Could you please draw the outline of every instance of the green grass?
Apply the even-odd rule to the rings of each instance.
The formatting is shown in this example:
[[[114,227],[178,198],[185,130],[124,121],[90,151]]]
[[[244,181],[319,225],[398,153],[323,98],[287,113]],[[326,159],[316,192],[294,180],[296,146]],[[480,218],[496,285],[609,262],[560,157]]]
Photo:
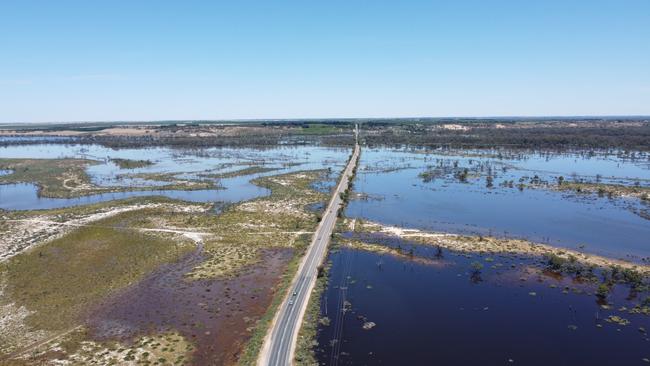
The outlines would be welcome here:
[[[140,168],[148,166],[155,164],[149,160],[138,160],[126,159],[116,158],[114,159],[110,159],[111,161],[117,165],[122,169],[133,169]]]
[[[168,185],[151,187],[102,187],[93,185],[85,169],[90,165],[98,164],[98,161],[79,159],[0,159],[0,170],[9,170],[13,173],[0,176],[0,184],[15,183],[34,183],[39,187],[38,194],[43,197],[64,198],[69,198],[101,193],[128,191],[141,191],[153,189],[160,190],[182,190],[213,189],[220,188],[211,181],[183,181],[175,179],[172,173],[143,173],[132,176],[148,179],[160,178],[159,180],[169,182]],[[142,161],[120,159],[122,163],[131,166],[141,164]]]
[[[342,132],[342,128],[331,125],[316,123],[310,123],[303,127],[298,133],[305,135],[328,135]]]
[[[192,278],[207,278],[236,275],[238,270],[259,260],[258,252],[260,248],[277,247],[293,248],[296,242],[296,236],[290,232],[313,231],[318,222],[316,214],[305,210],[306,205],[324,200],[325,195],[312,189],[310,184],[323,175],[325,171],[309,171],[259,178],[252,181],[256,185],[270,189],[271,195],[231,206],[220,215],[218,220],[211,220],[207,222],[199,222],[205,218],[199,217],[188,218],[181,215],[168,219],[171,226],[198,226],[215,233],[216,238],[206,240],[204,248],[209,258],[192,272]],[[286,182],[286,185],[280,184],[279,181]]]
[[[307,234],[300,237],[293,246],[299,250],[290,263],[278,288],[271,304],[255,329],[251,338],[246,344],[239,361],[239,365],[254,365],[256,361],[271,322],[277,310],[285,296],[297,270],[305,250],[310,241],[311,235]],[[314,171],[312,172],[301,172],[278,176],[257,178],[254,183],[272,190],[270,200],[280,201],[286,199],[291,198],[313,202],[317,202],[326,198],[324,194],[312,190],[310,186],[325,171]],[[309,213],[310,221],[301,223],[301,229],[314,230],[317,225],[316,214]],[[293,180],[291,185],[278,184],[273,178],[280,178],[305,175],[301,178]],[[284,222],[285,227],[297,224],[284,220],[278,222]]]
[[[0,170],[11,170],[12,174],[0,176],[0,184],[13,183],[35,183],[39,188],[39,194],[43,196],[52,197],[68,197],[72,196],[71,189],[79,186],[83,184],[90,184],[90,179],[85,171],[86,167],[93,164],[98,164],[95,161],[82,159],[0,159]]]
[[[249,175],[263,173],[278,170],[278,168],[265,167],[261,166],[252,166],[229,172],[222,173],[206,174],[202,176],[212,178],[231,178],[239,176]]]
[[[204,252],[207,258],[187,278],[212,278],[236,276],[249,265],[261,260],[259,253],[261,249],[272,247],[292,248],[294,254],[276,291],[272,303],[246,343],[241,360],[241,364],[253,364],[271,320],[291,281],[311,235],[290,233],[298,231],[313,231],[318,222],[316,214],[305,209],[305,205],[326,199],[326,195],[312,189],[312,182],[322,178],[326,171],[304,171],[276,176],[257,178],[254,183],[271,190],[270,196],[234,204],[218,215],[211,211],[199,212],[186,212],[171,209],[167,206],[129,211],[95,222],[91,226],[80,228],[62,237],[15,256],[0,266],[0,275],[7,287],[1,301],[12,302],[33,312],[25,321],[32,329],[62,331],[79,324],[80,316],[93,305],[115,292],[137,282],[162,264],[175,261],[179,256],[194,248],[194,244],[176,246],[178,237],[172,239],[166,234],[142,233],[135,228],[179,228],[215,234],[204,238]],[[114,207],[142,203],[164,203],[207,208],[207,204],[191,204],[160,197],[148,197],[52,210],[16,212],[3,212],[11,218],[45,216],[55,220],[65,221]]]
[[[130,173],[117,175],[118,177],[129,178],[134,178],[169,183],[161,186],[149,187],[134,187],[138,190],[143,190],[154,189],[159,190],[163,189],[170,190],[191,190],[214,189],[225,189],[221,186],[216,181],[208,179],[187,179],[177,178],[178,172],[166,172],[164,173],[138,173],[134,174]]]
[[[296,253],[287,267],[283,276],[282,281],[277,288],[270,306],[260,320],[258,321],[253,334],[246,344],[241,354],[238,364],[247,366],[256,364],[260,349],[263,345],[266,334],[278,308],[281,304],[286,294],[300,263],[305,250],[309,242],[308,239],[303,241],[298,245],[300,252]]]
[[[596,193],[601,196],[607,196],[612,197],[628,195],[629,196],[633,196],[643,200],[647,200],[650,193],[650,187],[638,186],[631,186],[615,184],[595,183],[591,183],[569,182],[565,181],[556,187],[561,190],[566,190],[589,193]]]
[[[19,255],[4,263],[0,267],[7,284],[6,297],[34,312],[25,319],[32,328],[57,331],[66,329],[76,324],[80,313],[89,306],[113,292],[138,281],[161,264],[174,261],[181,255],[191,250],[192,246],[178,245],[177,241],[159,236],[126,229],[93,226],[80,228],[43,246],[39,246]],[[109,219],[100,221],[96,225],[109,225],[123,219],[122,214]]]

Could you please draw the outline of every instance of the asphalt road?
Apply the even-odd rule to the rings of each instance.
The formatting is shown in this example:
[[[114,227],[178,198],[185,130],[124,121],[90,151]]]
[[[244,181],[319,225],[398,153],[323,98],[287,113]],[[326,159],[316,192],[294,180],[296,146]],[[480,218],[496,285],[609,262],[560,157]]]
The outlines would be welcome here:
[[[260,354],[258,365],[289,365],[293,363],[295,348],[298,332],[313,288],[317,277],[318,266],[322,263],[336,222],[338,213],[343,203],[340,194],[349,187],[349,178],[356,164],[360,149],[357,141],[352,157],[345,169],[341,179],[317,228],[307,252],[294,278],[289,292],[280,306]],[[355,137],[358,141],[358,130],[355,128]]]

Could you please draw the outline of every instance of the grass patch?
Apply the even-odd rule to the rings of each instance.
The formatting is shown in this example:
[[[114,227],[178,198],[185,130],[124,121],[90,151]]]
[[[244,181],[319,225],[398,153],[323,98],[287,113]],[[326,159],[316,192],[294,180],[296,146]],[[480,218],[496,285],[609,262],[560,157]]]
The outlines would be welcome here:
[[[247,343],[241,354],[241,364],[253,364],[270,323],[293,277],[318,220],[316,214],[305,209],[308,204],[324,200],[326,195],[312,189],[314,181],[325,178],[326,170],[298,172],[255,179],[253,183],[272,190],[269,196],[230,205],[220,215],[208,210],[208,204],[191,204],[160,197],[136,198],[63,209],[1,213],[11,218],[40,218],[64,222],[125,205],[156,203],[162,204],[120,213],[98,221],[11,258],[0,266],[0,274],[6,284],[3,299],[25,307],[31,312],[24,321],[31,328],[59,332],[77,325],[85,310],[116,291],[137,282],[164,263],[172,262],[193,248],[194,244],[177,246],[179,234],[146,232],[137,229],[166,229],[199,232],[203,235],[203,248],[206,259],[190,273],[188,280],[236,276],[249,265],[262,260],[260,253],[262,249],[284,247],[293,249],[295,254],[278,286],[271,305],[252,331],[251,337],[242,336]]]
[[[132,169],[141,168],[153,165],[154,164],[152,161],[148,160],[135,160],[129,159],[113,158],[115,159],[110,159],[110,161],[116,164],[119,168],[124,169]]]
[[[85,170],[87,166],[97,164],[96,161],[81,159],[0,159],[0,170],[11,170],[11,174],[0,176],[0,184],[21,183],[35,183],[39,188],[39,194],[43,196],[52,197],[70,197],[74,196],[73,191],[82,187],[91,185],[90,179]]]
[[[631,186],[615,184],[594,183],[578,182],[567,182],[565,181],[557,185],[558,190],[573,191],[580,193],[595,193],[602,197],[603,196],[611,197],[626,196],[636,197],[647,202],[650,195],[650,187],[638,186]]]
[[[260,349],[263,345],[266,334],[273,319],[286,294],[300,263],[309,239],[302,239],[297,246],[301,249],[296,253],[288,265],[281,282],[278,286],[270,306],[260,320],[258,321],[251,337],[246,344],[241,353],[238,364],[247,366],[256,364]]]
[[[18,255],[0,266],[7,283],[6,293],[11,300],[33,312],[25,319],[28,325],[37,329],[52,330],[62,330],[73,326],[84,309],[113,292],[138,281],[161,264],[173,261],[190,250],[192,246],[178,245],[178,240],[127,229],[99,226],[113,223],[122,218],[123,214],[97,222],[97,226],[83,227],[49,243]]]
[[[177,180],[172,173],[145,173],[123,176],[157,180],[170,183],[162,186],[146,186],[140,187],[120,186],[102,187],[94,185],[86,172],[88,165],[100,164],[96,161],[83,159],[0,159],[0,170],[10,170],[10,174],[0,175],[0,184],[23,183],[33,183],[37,185],[39,196],[57,198],[70,198],[95,194],[128,191],[163,190],[183,190],[214,189],[219,188],[213,181],[205,180]],[[121,164],[125,164],[134,168],[138,165],[144,164],[143,161],[120,159]]]
[[[191,273],[194,279],[236,275],[238,270],[259,260],[259,249],[271,247],[285,247],[294,248],[301,233],[313,231],[318,223],[317,215],[304,209],[308,204],[322,201],[325,195],[310,188],[313,181],[322,177],[325,171],[307,171],[254,179],[255,184],[271,190],[271,195],[231,206],[219,215],[219,220],[199,221],[206,219],[199,217],[165,217],[170,225],[177,226],[193,225],[205,228],[216,234],[213,238],[206,240],[204,248],[209,258]]]
[[[337,127],[333,125],[317,123],[310,123],[302,126],[302,127],[297,133],[304,135],[328,135],[345,132],[342,128]],[[349,129],[346,129],[346,132],[349,132]]]
[[[118,178],[137,179],[142,179],[152,181],[169,183],[164,185],[139,188],[134,188],[141,190],[155,189],[158,190],[190,190],[213,189],[224,189],[216,181],[208,179],[187,179],[176,177],[180,174],[177,172],[169,172],[163,173],[157,172],[159,173],[151,173],[121,174],[117,176]]]
[[[205,174],[201,176],[209,178],[231,178],[239,176],[243,176],[248,175],[264,173],[277,170],[280,168],[275,168],[259,166],[251,166],[245,168],[229,172],[221,173]]]

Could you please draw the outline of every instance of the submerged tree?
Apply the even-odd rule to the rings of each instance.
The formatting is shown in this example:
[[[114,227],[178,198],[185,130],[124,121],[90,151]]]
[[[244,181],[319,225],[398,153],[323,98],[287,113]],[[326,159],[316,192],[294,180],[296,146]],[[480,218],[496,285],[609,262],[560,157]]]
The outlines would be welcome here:
[[[475,284],[481,282],[482,280],[481,276],[481,272],[483,268],[483,264],[477,261],[475,261],[471,263],[471,267],[472,271],[470,275],[470,281]]]

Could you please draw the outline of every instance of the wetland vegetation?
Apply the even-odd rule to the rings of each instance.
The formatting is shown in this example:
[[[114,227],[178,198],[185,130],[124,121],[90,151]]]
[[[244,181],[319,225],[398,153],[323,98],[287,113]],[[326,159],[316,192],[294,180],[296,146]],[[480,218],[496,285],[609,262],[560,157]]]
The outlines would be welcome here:
[[[504,141],[525,132],[505,132],[490,143],[489,133],[482,131],[475,120],[455,126],[414,125],[366,127],[365,142],[384,145],[364,149],[351,199],[334,240],[340,245],[330,251],[328,277],[318,301],[312,300],[296,358],[303,364],[471,364],[475,363],[572,364],[643,364],[648,358],[650,315],[650,239],[647,193],[650,186],[650,160],[645,147],[626,139],[638,150],[622,150],[623,132],[599,146],[599,133],[617,135],[613,129],[625,126],[603,126],[603,131],[569,143],[556,136],[533,136],[545,126],[508,125],[503,128],[533,129],[532,141],[521,147]],[[393,132],[413,130],[403,135],[405,146],[387,147],[380,135],[393,128]],[[584,126],[573,126],[586,132],[599,127],[593,121]],[[437,137],[456,134],[447,144],[435,143]]]
[[[167,182],[176,179],[225,181],[223,191],[240,190],[227,206],[213,199],[202,202],[187,202],[164,197],[137,197],[50,209],[2,211],[0,217],[3,255],[0,263],[2,327],[0,331],[2,362],[12,364],[36,364],[57,362],[115,364],[129,363],[150,364],[250,364],[254,361],[266,329],[318,219],[317,213],[308,208],[327,199],[327,192],[321,189],[337,179],[337,167],[345,162],[347,150],[307,148],[300,151],[288,149],[260,153],[267,157],[262,165],[251,165],[249,161],[260,161],[257,157],[241,160],[243,154],[257,154],[248,150],[214,151],[206,155],[186,154],[171,168],[160,169],[166,160],[153,159],[144,164],[129,162],[127,167],[111,158],[106,161],[60,158],[52,161],[69,161],[86,183],[112,190],[111,180],[124,168],[138,174],[153,170],[167,175]],[[21,181],[44,184],[42,174],[21,175]],[[70,174],[68,165],[63,164],[61,174],[47,176],[56,181],[60,176]],[[10,177],[20,167],[14,158],[6,176]],[[93,169],[88,166],[100,166],[111,170]],[[208,179],[202,174],[216,174]],[[5,155],[17,154],[9,149]]]
[[[295,355],[297,364],[420,364],[435,360],[443,364],[503,363],[642,364],[648,357],[650,318],[650,157],[645,138],[648,121],[633,119],[610,121],[590,120],[454,120],[364,121],[360,137],[365,143],[351,189],[341,194],[347,206],[339,218],[326,263],[322,265],[302,323]],[[4,132],[0,157],[0,362],[8,364],[254,364],[267,330],[286,292],[350,151],[350,120],[283,123],[263,122],[247,125],[173,122],[156,125],[99,125],[85,130],[72,126]]]
[[[127,347],[128,341],[149,335],[152,324],[160,334],[179,333],[184,343],[192,344],[192,353],[181,347],[174,356],[197,362],[233,362],[230,355],[254,334],[264,333],[262,317],[272,298],[281,275],[293,267],[285,268],[286,264],[304,250],[304,238],[316,226],[316,214],[307,210],[305,206],[323,200],[324,194],[312,189],[311,183],[326,178],[327,171],[307,171],[260,178],[254,182],[271,190],[270,196],[233,205],[217,215],[208,206],[171,201],[161,204],[144,203],[102,219],[83,224],[56,239],[35,246],[7,260],[2,266],[4,309],[11,315],[10,310],[25,309],[27,316],[15,318],[16,325],[2,342],[9,345],[10,333],[18,341],[17,330],[29,329],[30,344],[62,333],[62,337],[28,351],[17,345],[2,351],[25,360],[40,360],[63,342],[70,343],[84,330],[84,342],[92,342],[94,348],[108,347],[105,342],[120,341],[125,357],[141,355],[143,351],[136,346]],[[26,220],[58,219],[60,223],[71,224],[64,210],[50,212],[28,213]],[[68,343],[66,354],[57,354],[59,358],[73,360],[83,356],[80,342],[76,349]],[[233,335],[226,337],[221,327],[231,323]],[[186,308],[197,301],[205,303],[197,309]],[[26,215],[18,212],[12,221]],[[234,324],[229,318],[239,313]],[[197,331],[197,326],[208,330]]]

